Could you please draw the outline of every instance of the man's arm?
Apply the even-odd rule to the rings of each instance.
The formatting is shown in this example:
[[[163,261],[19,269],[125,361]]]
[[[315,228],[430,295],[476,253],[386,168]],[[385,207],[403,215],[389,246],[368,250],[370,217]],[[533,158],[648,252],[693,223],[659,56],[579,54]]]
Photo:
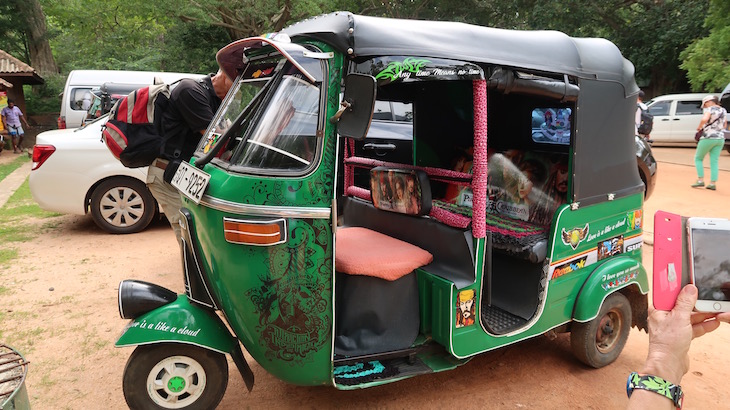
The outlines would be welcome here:
[[[698,312],[692,312],[698,296],[697,288],[693,285],[686,285],[678,295],[675,307],[670,311],[652,310],[649,316],[649,351],[644,365],[641,371],[645,374],[659,377],[670,383],[679,385],[682,378],[689,368],[689,350],[692,339],[702,336],[717,329],[721,322],[730,322],[730,313],[719,314]],[[675,409],[673,402],[666,397],[653,391],[635,389],[631,395],[628,406],[628,410],[639,409]]]
[[[22,111],[19,110],[19,117],[24,124],[25,124],[26,128],[30,128],[30,126],[26,119],[26,118]]]
[[[31,127],[25,118],[25,117],[22,112],[19,112],[19,117],[26,126],[26,128],[30,128]]]

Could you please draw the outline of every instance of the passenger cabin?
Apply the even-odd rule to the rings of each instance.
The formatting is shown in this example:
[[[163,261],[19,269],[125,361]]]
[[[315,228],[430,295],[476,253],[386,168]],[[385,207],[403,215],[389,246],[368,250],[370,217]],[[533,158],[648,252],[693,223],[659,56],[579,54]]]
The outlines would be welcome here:
[[[340,144],[336,268],[338,272],[336,354],[345,355],[363,354],[409,347],[418,333],[429,334],[428,291],[432,282],[449,281],[458,289],[468,288],[482,278],[479,296],[482,327],[490,334],[505,335],[527,327],[543,308],[550,272],[551,238],[556,238],[555,225],[559,212],[642,192],[643,186],[635,167],[630,117],[635,111],[633,69],[612,43],[601,39],[576,39],[557,32],[516,32],[455,23],[391,20],[337,13],[301,22],[284,30],[292,39],[303,38],[326,41],[350,57],[348,72],[372,75],[377,81],[376,111],[369,135],[362,141],[342,137]],[[403,334],[383,337],[390,313],[398,310],[415,319],[413,329],[397,329]],[[391,262],[412,261],[409,273],[384,278]],[[364,251],[372,263],[356,272],[350,267]],[[383,287],[374,283],[372,277],[400,284]],[[378,342],[368,341],[365,333],[377,334]],[[416,249],[400,250],[399,241]],[[362,302],[367,300],[370,311],[363,312]],[[483,243],[487,250],[481,253],[475,248]]]

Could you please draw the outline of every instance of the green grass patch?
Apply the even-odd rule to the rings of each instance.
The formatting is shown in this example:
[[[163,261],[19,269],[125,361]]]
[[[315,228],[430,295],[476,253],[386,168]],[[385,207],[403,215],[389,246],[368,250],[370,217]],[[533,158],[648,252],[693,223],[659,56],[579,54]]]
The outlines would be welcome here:
[[[58,216],[62,214],[42,210],[34,201],[30,192],[28,181],[26,180],[14,193],[2,209],[0,209],[0,243],[17,242],[23,242],[32,239],[47,229],[52,228],[56,225],[54,223],[39,225],[28,220],[33,218],[42,219]],[[3,261],[2,254],[0,254],[0,261]]]
[[[51,221],[43,223],[37,223],[33,219],[45,219],[61,215],[61,214],[42,210],[34,201],[30,192],[28,179],[17,189],[0,210],[0,243],[5,244],[13,242],[23,242],[31,240],[42,233],[54,228],[58,224]],[[11,261],[18,258],[18,250],[14,248],[5,246],[0,251],[0,265],[6,265]],[[9,165],[18,163],[16,168],[28,159],[24,161],[15,160],[10,164],[4,165],[0,172]]]
[[[12,161],[8,163],[0,165],[0,181],[10,174],[25,163],[31,161],[26,155],[20,155]]]
[[[18,250],[13,248],[9,248],[11,249],[0,249],[0,265],[4,265],[8,262],[18,257]],[[0,287],[0,295],[2,295],[2,287]]]

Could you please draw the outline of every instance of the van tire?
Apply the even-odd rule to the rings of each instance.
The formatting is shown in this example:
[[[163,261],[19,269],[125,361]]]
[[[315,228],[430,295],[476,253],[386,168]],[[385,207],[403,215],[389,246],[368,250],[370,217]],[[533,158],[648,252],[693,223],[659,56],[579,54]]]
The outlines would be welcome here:
[[[90,204],[93,221],[104,231],[115,234],[126,234],[139,232],[145,229],[150,223],[155,215],[157,207],[155,199],[145,184],[139,180],[123,177],[117,177],[103,181],[93,191]]]
[[[632,315],[630,301],[622,294],[616,291],[605,299],[597,316],[593,320],[582,323],[573,323],[571,333],[571,344],[572,350],[577,359],[591,367],[600,368],[615,361],[623,349],[628,338],[631,325]]]

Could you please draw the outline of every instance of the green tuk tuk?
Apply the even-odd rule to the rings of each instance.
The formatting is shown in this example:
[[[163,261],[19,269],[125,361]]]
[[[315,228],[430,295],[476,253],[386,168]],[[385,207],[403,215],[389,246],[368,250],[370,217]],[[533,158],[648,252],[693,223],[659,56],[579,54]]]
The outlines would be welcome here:
[[[549,332],[570,332],[573,351],[580,361],[597,368],[612,363],[622,351],[632,325],[646,330],[648,279],[642,263],[643,184],[636,169],[633,121],[638,91],[631,64],[609,40],[570,37],[553,31],[530,32],[495,29],[458,23],[388,19],[339,12],[299,22],[276,34],[232,42],[217,53],[218,64],[235,82],[190,162],[181,163],[171,183],[183,193],[182,243],[185,294],[135,279],[121,282],[119,290],[119,314],[130,321],[116,346],[136,346],[123,373],[124,396],[131,408],[214,408],[224,395],[228,373],[226,354],[231,356],[250,391],[254,383],[241,343],[262,368],[286,382],[301,385],[330,385],[340,389],[358,389],[456,368],[476,355]],[[401,115],[413,122],[406,156],[386,141],[364,142],[378,101],[407,103]]]

